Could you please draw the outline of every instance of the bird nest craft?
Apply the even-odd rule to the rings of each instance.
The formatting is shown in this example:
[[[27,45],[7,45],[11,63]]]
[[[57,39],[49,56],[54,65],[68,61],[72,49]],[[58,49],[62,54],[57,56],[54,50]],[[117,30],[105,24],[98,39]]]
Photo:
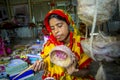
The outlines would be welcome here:
[[[58,45],[60,46],[56,46],[55,49],[54,47],[50,53],[50,58],[51,62],[59,66],[66,68],[70,66],[73,62],[75,58],[75,57],[71,50],[67,47],[63,45]]]

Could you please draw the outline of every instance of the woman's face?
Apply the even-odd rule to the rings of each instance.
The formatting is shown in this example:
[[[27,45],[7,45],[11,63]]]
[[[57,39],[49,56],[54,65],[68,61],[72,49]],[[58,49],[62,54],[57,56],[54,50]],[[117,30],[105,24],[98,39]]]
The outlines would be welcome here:
[[[65,41],[68,37],[69,31],[68,24],[64,21],[60,20],[56,18],[52,18],[49,20],[49,24],[51,28],[53,34],[58,41]]]

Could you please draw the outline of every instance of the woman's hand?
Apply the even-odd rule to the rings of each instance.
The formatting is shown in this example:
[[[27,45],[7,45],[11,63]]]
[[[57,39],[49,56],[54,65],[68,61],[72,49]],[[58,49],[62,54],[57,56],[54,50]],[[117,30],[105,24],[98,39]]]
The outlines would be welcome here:
[[[76,62],[74,60],[72,64],[70,64],[72,65],[66,68],[67,72],[67,73],[71,75],[72,73],[80,71],[78,70],[80,69],[76,69]]]
[[[73,75],[71,76],[83,77],[87,77],[89,74],[89,69],[85,68],[84,68],[80,70],[76,68],[77,64],[77,62],[75,60],[72,65],[66,68],[68,74]]]
[[[32,69],[36,72],[37,71],[43,70],[45,67],[45,63],[42,61],[36,61],[33,65]]]

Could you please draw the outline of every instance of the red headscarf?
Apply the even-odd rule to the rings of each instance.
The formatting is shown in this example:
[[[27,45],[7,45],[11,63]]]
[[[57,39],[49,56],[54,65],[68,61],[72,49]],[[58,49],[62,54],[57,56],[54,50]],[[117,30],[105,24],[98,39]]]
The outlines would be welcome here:
[[[68,24],[70,23],[68,19],[68,15],[62,10],[60,9],[54,9],[56,10],[52,10],[49,12],[48,13],[45,18],[44,20],[44,24],[49,32],[51,32],[50,25],[49,27],[48,17],[52,14],[56,14],[66,19],[66,20]]]

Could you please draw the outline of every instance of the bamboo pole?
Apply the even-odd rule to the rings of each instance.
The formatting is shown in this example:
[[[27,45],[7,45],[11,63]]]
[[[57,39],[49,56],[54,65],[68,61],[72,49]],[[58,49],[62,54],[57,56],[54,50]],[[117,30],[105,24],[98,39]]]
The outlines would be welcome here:
[[[13,80],[14,80],[19,76],[33,67],[33,65],[30,66],[19,74],[12,79]]]
[[[29,11],[30,21],[32,21],[32,17],[31,6],[31,0],[28,0],[28,5]]]
[[[11,8],[9,0],[5,0],[7,5],[8,15],[10,20],[12,18],[11,15],[12,17],[11,12]]]

